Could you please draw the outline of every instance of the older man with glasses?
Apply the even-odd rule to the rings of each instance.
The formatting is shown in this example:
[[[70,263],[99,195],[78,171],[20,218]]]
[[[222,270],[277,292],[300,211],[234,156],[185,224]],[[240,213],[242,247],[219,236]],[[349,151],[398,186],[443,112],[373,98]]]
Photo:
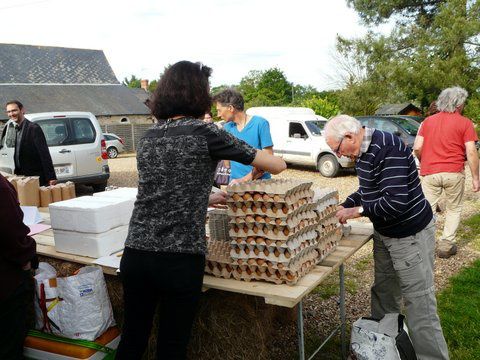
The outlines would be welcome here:
[[[326,143],[340,156],[347,156],[354,160],[359,180],[359,188],[345,200],[336,214],[342,224],[349,219],[365,216],[372,221],[374,228],[374,242],[373,247],[375,275],[374,283],[371,289],[371,307],[372,317],[380,319],[387,313],[400,313],[403,298],[411,337],[418,359],[449,359],[448,351],[437,312],[434,284],[434,273],[435,227],[432,210],[423,194],[413,155],[401,139],[393,134],[362,126],[355,118],[345,115],[339,115],[328,122],[325,128]]]

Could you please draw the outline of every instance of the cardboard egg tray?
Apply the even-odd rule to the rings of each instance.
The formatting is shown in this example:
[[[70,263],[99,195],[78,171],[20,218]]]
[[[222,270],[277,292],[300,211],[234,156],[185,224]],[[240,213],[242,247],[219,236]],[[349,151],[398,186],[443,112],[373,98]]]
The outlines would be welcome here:
[[[205,272],[214,276],[228,279],[232,277],[237,280],[251,281],[252,280],[272,282],[276,284],[282,284],[293,285],[312,268],[315,266],[318,254],[317,254],[316,250],[307,252],[299,260],[301,264],[297,266],[297,270],[285,269],[276,269],[271,266],[261,266],[244,264],[240,265],[236,264],[232,265],[220,262],[212,261],[208,261],[205,268]]]
[[[290,215],[285,218],[275,218],[267,216],[257,215],[236,216],[231,218],[230,223],[233,224],[253,223],[262,224],[269,224],[273,225],[286,226],[292,230],[299,225],[302,221],[306,220],[309,224],[316,221],[318,217],[317,213],[313,211],[303,211],[294,215]]]
[[[232,260],[230,256],[230,250],[231,250],[229,242],[222,241],[208,240],[207,245],[207,257],[206,255],[207,260],[228,263],[232,263]]]
[[[229,205],[228,214],[230,216],[234,216],[259,215],[277,219],[278,218],[284,219],[296,215],[301,212],[308,211],[313,211],[317,210],[317,204],[312,203],[305,199],[301,199],[299,202],[291,205],[287,205],[282,203],[275,203],[249,202],[237,202]]]
[[[222,209],[216,209],[208,212],[208,230],[210,239],[216,241],[230,241],[229,231],[230,227],[229,223],[230,219],[226,210]]]
[[[238,247],[244,249],[247,247],[256,247],[262,250],[265,248],[269,249],[269,251],[274,251],[275,248],[279,248],[293,250],[301,246],[302,242],[313,240],[318,238],[318,232],[312,230],[305,232],[298,236],[292,238],[287,241],[283,240],[274,240],[266,238],[253,236],[245,238],[236,238],[230,242],[232,248]]]
[[[317,251],[319,255],[319,262],[323,260],[326,256],[335,250],[342,236],[342,229],[340,226],[334,229],[333,229],[321,236],[317,240]]]
[[[309,231],[314,230],[318,227],[318,223],[314,222],[313,224],[304,224],[303,227],[299,226],[291,229],[286,226],[282,226],[267,224],[248,223],[240,224],[231,224],[231,228],[229,234],[232,239],[240,238],[246,238],[252,236],[258,236],[270,239],[271,240],[282,240],[287,241],[293,238]]]
[[[298,202],[302,205],[304,201],[312,200],[314,194],[312,190],[302,190],[287,196],[276,194],[264,194],[256,192],[249,192],[242,194],[234,193],[227,198],[227,203],[234,203],[239,204],[247,202],[254,202],[267,204],[272,203],[292,205]]]
[[[227,188],[227,192],[230,196],[235,193],[239,194],[252,193],[275,194],[285,197],[289,196],[295,193],[310,189],[312,185],[312,182],[306,182],[301,180],[285,179],[269,179],[267,180],[258,180],[231,185]]]
[[[316,203],[319,203],[323,201],[328,199],[333,198],[335,199],[337,204],[339,201],[339,195],[337,190],[329,188],[316,188],[312,190],[314,191],[313,201]]]

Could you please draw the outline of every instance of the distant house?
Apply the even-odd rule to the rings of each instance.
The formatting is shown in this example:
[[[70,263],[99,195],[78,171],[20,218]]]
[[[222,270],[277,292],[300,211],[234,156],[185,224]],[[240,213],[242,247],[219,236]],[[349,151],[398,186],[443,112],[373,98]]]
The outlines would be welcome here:
[[[422,114],[421,109],[412,104],[413,103],[408,103],[396,104],[386,104],[381,106],[375,113],[375,115],[402,115],[421,116]]]
[[[0,102],[3,106],[7,100],[16,99],[23,103],[27,113],[58,111],[89,111],[96,115],[102,125],[126,123],[135,124],[151,124],[153,120],[147,107],[144,102],[150,94],[144,89],[131,89],[121,84],[117,79],[102,50],[80,49],[40,46],[9,44],[0,44]],[[1,110],[0,120],[7,121],[7,116]]]

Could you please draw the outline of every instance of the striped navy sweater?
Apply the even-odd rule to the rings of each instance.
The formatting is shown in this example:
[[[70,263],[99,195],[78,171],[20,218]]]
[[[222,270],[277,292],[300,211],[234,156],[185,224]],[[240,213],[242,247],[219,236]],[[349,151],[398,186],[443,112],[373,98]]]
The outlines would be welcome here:
[[[424,196],[413,156],[410,149],[396,136],[390,133],[374,130],[369,148],[356,161],[356,168],[359,181],[359,189],[348,197],[342,205],[347,208],[358,206],[364,206],[364,216],[369,217],[377,231],[382,235],[394,238],[401,238],[410,236],[424,229],[431,220],[433,215],[430,205]]]

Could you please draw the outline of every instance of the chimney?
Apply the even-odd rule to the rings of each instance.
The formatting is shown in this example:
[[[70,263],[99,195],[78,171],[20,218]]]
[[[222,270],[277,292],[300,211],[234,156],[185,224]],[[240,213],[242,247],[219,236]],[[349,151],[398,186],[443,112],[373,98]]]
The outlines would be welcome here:
[[[148,91],[148,80],[146,79],[142,79],[141,82],[141,88],[145,90],[146,91]]]

